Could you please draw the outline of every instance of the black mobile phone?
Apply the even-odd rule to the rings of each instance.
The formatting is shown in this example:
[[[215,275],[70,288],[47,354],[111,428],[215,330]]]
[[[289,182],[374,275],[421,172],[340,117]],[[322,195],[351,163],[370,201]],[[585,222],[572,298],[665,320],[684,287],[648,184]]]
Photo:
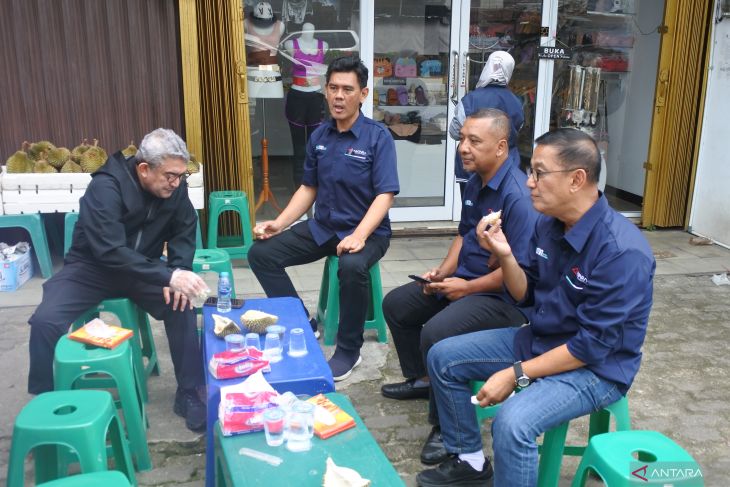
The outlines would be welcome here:
[[[430,284],[433,282],[429,280],[419,276],[411,274],[412,275],[408,275],[408,277],[419,283],[424,284]]]
[[[245,300],[240,298],[231,298],[231,309],[239,309],[244,305]],[[212,306],[217,306],[217,297],[211,296],[205,300],[205,305]]]

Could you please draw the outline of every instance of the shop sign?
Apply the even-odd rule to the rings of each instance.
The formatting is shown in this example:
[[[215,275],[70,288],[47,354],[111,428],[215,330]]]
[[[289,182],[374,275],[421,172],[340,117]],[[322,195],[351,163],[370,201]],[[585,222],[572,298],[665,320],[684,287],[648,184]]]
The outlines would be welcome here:
[[[541,59],[566,60],[570,60],[572,57],[570,48],[566,47],[538,46],[538,58]]]
[[[383,85],[406,85],[407,83],[405,78],[393,77],[385,77],[387,78],[383,78]]]

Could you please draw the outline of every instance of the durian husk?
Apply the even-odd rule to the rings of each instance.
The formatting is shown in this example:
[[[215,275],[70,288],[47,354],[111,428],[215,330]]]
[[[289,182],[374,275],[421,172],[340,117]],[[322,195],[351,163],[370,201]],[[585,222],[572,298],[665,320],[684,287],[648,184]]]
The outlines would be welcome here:
[[[214,329],[214,334],[217,336],[222,338],[230,334],[241,333],[239,325],[229,318],[221,315],[215,314],[211,314],[215,324]]]
[[[129,158],[135,155],[136,155],[138,149],[137,148],[134,144],[134,143],[133,139],[128,146],[124,149],[121,151],[123,155],[125,158]]]
[[[94,144],[87,149],[81,156],[79,164],[84,172],[92,173],[99,169],[107,160],[107,154],[105,150],[98,146],[98,140],[94,138]]]
[[[55,146],[49,141],[39,141],[31,144],[28,150],[28,154],[33,161],[39,161],[45,153],[46,157],[51,150],[55,149]]]
[[[29,145],[29,142],[24,142],[22,149],[17,151],[7,159],[6,163],[7,173],[30,173],[33,169],[33,162],[29,157],[26,151]]]
[[[70,150],[64,147],[56,147],[48,151],[46,161],[52,166],[57,169],[61,169],[70,158],[71,154]]]
[[[326,461],[326,470],[323,479],[323,487],[367,487],[371,485],[371,481],[367,479],[362,478],[358,472],[350,468],[346,467],[337,466],[329,456]]]
[[[83,172],[79,164],[70,159],[63,165],[63,166],[59,172],[64,173],[79,173]]]
[[[269,314],[258,310],[247,310],[241,317],[241,321],[246,328],[251,332],[261,334],[265,332],[267,327],[271,325],[276,324],[278,320],[278,316]]]

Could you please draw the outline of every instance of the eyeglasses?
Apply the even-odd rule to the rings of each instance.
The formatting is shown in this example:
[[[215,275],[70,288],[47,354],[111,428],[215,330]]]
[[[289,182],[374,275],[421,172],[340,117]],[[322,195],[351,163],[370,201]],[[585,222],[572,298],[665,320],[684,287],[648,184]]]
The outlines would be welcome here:
[[[163,174],[167,181],[167,182],[171,184],[177,181],[180,182],[186,181],[190,173],[186,172],[180,174],[168,172],[163,173]]]
[[[531,167],[527,167],[527,176],[532,178],[536,182],[538,182],[542,176],[549,174],[556,173],[561,173],[574,171],[579,169],[583,169],[587,172],[586,168],[579,167],[561,170],[545,171],[539,170],[535,170]]]

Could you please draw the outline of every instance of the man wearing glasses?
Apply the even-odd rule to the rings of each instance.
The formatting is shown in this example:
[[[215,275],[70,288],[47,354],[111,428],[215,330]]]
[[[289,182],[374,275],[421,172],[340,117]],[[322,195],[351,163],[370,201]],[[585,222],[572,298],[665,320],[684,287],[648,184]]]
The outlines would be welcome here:
[[[570,420],[606,407],[626,394],[638,370],[652,301],[652,286],[655,264],[651,249],[637,227],[608,206],[608,202],[597,186],[600,172],[600,154],[593,139],[577,129],[558,129],[537,138],[527,183],[535,209],[541,212],[530,245],[530,258],[525,266],[517,263],[508,240],[501,229],[501,220],[488,229],[477,227],[480,244],[499,259],[505,287],[520,306],[531,306],[529,326],[482,331],[446,339],[433,346],[428,356],[428,369],[442,427],[443,441],[451,457],[437,468],[424,471],[417,476],[420,486],[475,485],[494,476],[494,487],[537,485],[538,457],[536,438],[544,432]],[[470,380],[487,380],[475,398],[481,407],[503,403],[492,424],[494,469],[483,455],[480,431],[471,400]],[[522,391],[510,396],[517,386]]]
[[[195,250],[196,212],[187,196],[186,167],[189,155],[184,141],[171,130],[159,128],[145,136],[136,155],[127,159],[118,151],[94,175],[80,202],[79,219],[74,229],[72,244],[66,256],[64,268],[44,284],[43,299],[30,320],[30,364],[28,391],[35,394],[53,390],[53,357],[56,343],[74,321],[86,311],[107,298],[128,298],[154,317],[164,321],[178,387],[174,405],[175,413],[185,418],[187,427],[194,431],[204,431],[206,426],[206,409],[195,390],[204,383],[195,315],[190,300],[208,287],[191,269]],[[165,241],[168,248],[167,262],[160,259]]]

